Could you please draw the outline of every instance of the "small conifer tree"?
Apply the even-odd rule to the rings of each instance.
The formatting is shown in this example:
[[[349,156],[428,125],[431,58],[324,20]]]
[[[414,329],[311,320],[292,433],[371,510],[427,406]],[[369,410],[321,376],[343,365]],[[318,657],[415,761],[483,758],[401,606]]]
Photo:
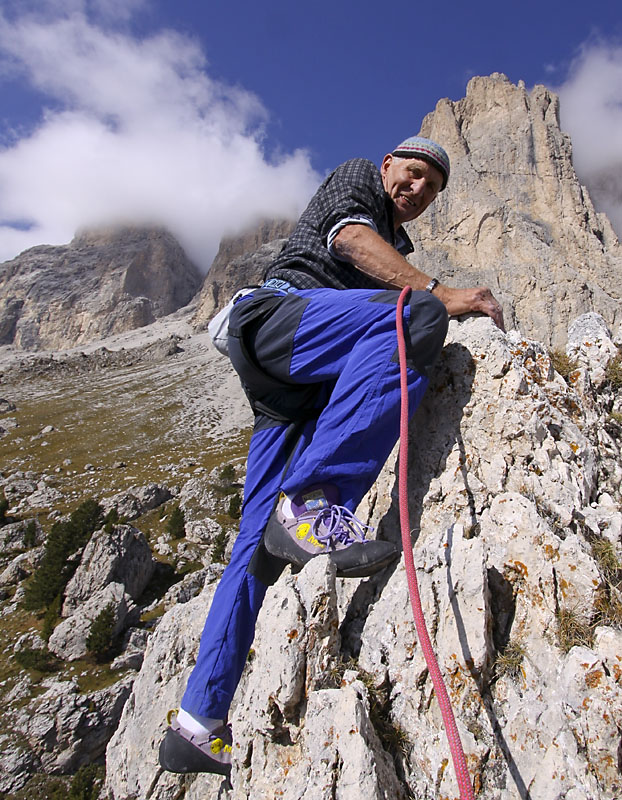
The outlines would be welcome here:
[[[185,536],[185,516],[183,511],[178,504],[173,509],[167,523],[166,529],[173,539],[178,539]]]
[[[241,515],[241,507],[242,503],[240,495],[237,493],[232,495],[229,501],[228,508],[227,512],[229,517],[233,519],[239,519]]]
[[[87,651],[94,656],[97,661],[103,661],[109,653],[112,647],[115,622],[115,607],[113,603],[109,603],[93,620],[91,624],[86,642]]]
[[[36,540],[37,529],[35,521],[31,519],[25,526],[23,543],[25,548],[29,549],[35,546]]]
[[[104,776],[104,767],[94,764],[89,764],[80,767],[73,777],[67,798],[67,800],[97,800],[100,794],[102,788]]]
[[[4,495],[4,493],[0,493],[0,528],[9,522],[9,521],[6,515],[9,506],[9,502]]]
[[[77,568],[78,560],[68,558],[84,546],[101,522],[102,510],[95,500],[89,499],[80,505],[70,516],[69,520],[55,522],[46,541],[43,558],[26,589],[23,606],[30,611],[48,607],[63,590]]]
[[[225,555],[228,536],[228,532],[223,528],[214,538],[211,550],[212,562],[226,563]]]

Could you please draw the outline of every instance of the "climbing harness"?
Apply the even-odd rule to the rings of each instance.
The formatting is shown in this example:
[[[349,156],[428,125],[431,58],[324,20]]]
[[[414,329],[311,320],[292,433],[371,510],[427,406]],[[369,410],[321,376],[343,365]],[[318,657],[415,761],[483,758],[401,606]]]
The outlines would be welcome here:
[[[396,322],[400,370],[401,402],[399,472],[399,494],[400,522],[405,563],[410,596],[416,630],[437,697],[449,743],[461,800],[473,800],[474,796],[463,749],[450,701],[432,646],[424,619],[414,563],[410,533],[410,522],[408,508],[407,474],[408,470],[408,390],[406,370],[406,350],[403,323],[403,314],[404,304],[412,289],[408,286],[402,290],[397,303]]]

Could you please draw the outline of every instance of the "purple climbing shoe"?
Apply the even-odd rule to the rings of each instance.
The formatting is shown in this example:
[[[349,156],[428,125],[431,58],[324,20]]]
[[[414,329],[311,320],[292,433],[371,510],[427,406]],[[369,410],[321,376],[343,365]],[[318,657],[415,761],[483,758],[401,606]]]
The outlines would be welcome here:
[[[171,720],[170,725],[160,746],[159,753],[159,761],[162,768],[167,771],[175,773],[193,773],[204,772],[213,773],[229,776],[231,771],[232,749],[232,737],[230,725],[224,725],[205,735],[195,735],[179,724],[176,718]]]
[[[312,486],[296,495],[290,504],[285,494],[281,493],[275,510],[268,521],[264,536],[264,543],[268,552],[300,568],[316,555],[327,555],[336,564],[338,577],[364,577],[374,574],[395,560],[399,555],[397,548],[390,542],[365,539],[365,532],[371,528],[362,522],[347,508],[338,504],[339,497],[337,487],[317,485]]]

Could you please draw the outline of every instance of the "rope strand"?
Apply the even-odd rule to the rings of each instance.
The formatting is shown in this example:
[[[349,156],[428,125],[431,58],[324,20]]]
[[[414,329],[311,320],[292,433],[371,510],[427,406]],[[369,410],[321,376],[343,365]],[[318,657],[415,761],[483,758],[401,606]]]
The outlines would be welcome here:
[[[408,510],[408,425],[409,421],[408,402],[408,389],[406,367],[406,352],[403,323],[403,310],[405,301],[412,291],[407,285],[402,291],[397,302],[396,323],[400,369],[401,405],[400,428],[399,479],[399,497],[400,519],[404,557],[412,610],[416,629],[441,712],[450,748],[461,800],[474,800],[474,795],[459,734],[448,694],[430,640],[423,613],[414,563],[410,533],[410,522]]]

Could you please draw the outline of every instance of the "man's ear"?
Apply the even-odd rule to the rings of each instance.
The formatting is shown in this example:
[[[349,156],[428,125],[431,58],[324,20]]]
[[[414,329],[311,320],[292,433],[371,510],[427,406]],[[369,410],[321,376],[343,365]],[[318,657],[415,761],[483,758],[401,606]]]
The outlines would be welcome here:
[[[384,156],[381,166],[381,175],[383,179],[389,167],[393,160],[393,154],[388,154]]]

